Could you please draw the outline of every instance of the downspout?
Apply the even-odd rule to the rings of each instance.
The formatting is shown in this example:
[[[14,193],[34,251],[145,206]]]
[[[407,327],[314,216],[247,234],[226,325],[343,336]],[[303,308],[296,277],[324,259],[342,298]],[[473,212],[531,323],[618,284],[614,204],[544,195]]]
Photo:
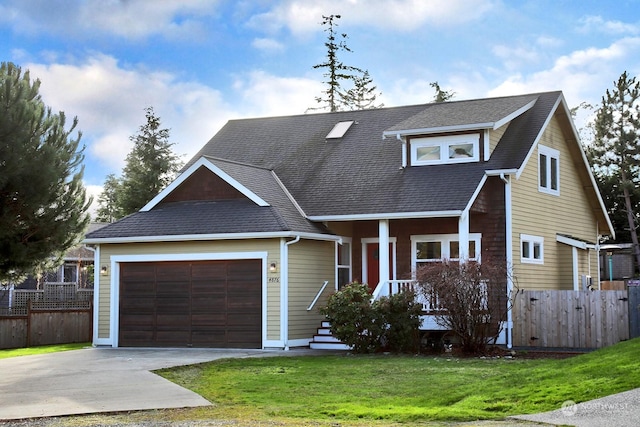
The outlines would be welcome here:
[[[284,243],[281,247],[282,251],[281,272],[281,333],[283,341],[284,350],[288,351],[290,349],[288,343],[288,312],[289,308],[288,299],[288,284],[289,272],[288,270],[289,246],[300,241],[301,237],[299,235],[294,238],[296,239]]]
[[[506,336],[507,348],[511,349],[513,345],[512,336],[513,332],[512,301],[515,295],[512,295],[513,289],[513,271],[512,216],[512,205],[511,182],[511,176],[507,177],[504,173],[500,173],[500,179],[505,183],[505,241],[507,276],[507,315]]]
[[[93,316],[92,323],[93,321],[92,340],[92,346],[96,348],[96,339],[98,338],[99,318],[99,311],[100,303],[99,305],[100,287],[100,246],[88,245],[85,244],[84,247],[90,250],[94,253],[94,284],[93,288],[94,292],[93,297]]]

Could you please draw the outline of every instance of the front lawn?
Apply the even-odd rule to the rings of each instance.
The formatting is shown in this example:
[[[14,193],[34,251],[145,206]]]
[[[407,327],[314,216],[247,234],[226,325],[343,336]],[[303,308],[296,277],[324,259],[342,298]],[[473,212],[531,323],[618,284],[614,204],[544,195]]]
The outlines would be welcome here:
[[[21,356],[50,353],[64,351],[80,349],[91,345],[91,343],[74,343],[70,344],[63,344],[42,346],[13,349],[0,349],[0,359]]]
[[[460,421],[482,419],[500,419],[506,416],[559,409],[566,400],[581,402],[640,387],[640,338],[598,351],[566,359],[490,359],[423,356],[398,356],[386,355],[364,356],[342,355],[278,357],[231,359],[158,371],[160,375],[198,393],[215,404],[213,408],[202,410],[201,415],[232,419],[269,419],[342,422],[351,421],[421,422],[426,421]]]

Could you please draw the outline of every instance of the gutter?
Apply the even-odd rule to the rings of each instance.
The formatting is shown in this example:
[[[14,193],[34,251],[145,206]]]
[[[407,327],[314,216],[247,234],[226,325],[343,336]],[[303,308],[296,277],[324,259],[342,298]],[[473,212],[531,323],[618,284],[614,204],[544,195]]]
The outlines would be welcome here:
[[[511,183],[511,176],[506,176],[503,171],[499,176],[505,185],[505,242],[507,277],[507,317],[506,334],[507,348],[512,348],[513,344],[513,317],[512,309],[513,303],[511,302],[513,297],[513,257],[512,214]]]
[[[281,311],[281,334],[283,339],[284,349],[286,351],[290,350],[288,343],[288,312],[289,308],[288,299],[288,288],[289,268],[288,264],[289,254],[289,246],[299,242],[302,236],[298,235],[292,240],[284,243],[284,239],[281,240],[281,248],[281,305],[280,303]]]

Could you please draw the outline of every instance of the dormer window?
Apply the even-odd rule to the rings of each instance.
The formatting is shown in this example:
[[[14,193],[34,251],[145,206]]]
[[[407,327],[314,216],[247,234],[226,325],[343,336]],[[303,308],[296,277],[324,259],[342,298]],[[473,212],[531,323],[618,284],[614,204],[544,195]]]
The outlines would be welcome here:
[[[479,161],[479,134],[475,133],[474,134],[452,135],[448,136],[430,137],[414,138],[410,139],[411,165],[418,165],[476,162]]]

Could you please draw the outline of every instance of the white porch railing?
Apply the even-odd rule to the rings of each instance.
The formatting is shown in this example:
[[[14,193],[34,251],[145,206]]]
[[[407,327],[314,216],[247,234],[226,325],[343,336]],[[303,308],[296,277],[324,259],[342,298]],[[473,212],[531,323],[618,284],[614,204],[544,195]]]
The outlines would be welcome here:
[[[416,302],[422,305],[422,311],[428,313],[439,312],[445,310],[440,306],[436,292],[426,293],[418,287],[418,282],[414,280],[387,280],[379,283],[374,291],[372,295],[372,300],[376,300],[384,296],[390,296],[406,290],[414,291],[415,293]]]

